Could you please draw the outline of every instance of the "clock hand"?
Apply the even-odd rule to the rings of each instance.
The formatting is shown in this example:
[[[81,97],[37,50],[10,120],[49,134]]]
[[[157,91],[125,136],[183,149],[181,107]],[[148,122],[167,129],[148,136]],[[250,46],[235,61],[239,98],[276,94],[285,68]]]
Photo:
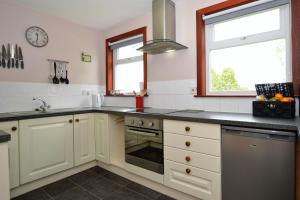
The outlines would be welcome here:
[[[38,43],[39,35],[40,34],[36,33],[36,43]]]

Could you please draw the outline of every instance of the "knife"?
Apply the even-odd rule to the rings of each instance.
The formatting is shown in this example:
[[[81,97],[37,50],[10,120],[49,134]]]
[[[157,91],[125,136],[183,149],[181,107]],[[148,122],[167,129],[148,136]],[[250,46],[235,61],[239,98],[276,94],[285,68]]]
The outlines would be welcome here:
[[[6,59],[6,52],[5,47],[6,46],[2,45],[2,65],[4,69],[6,66],[5,57]]]
[[[15,66],[15,52],[13,44],[11,47],[11,67],[14,68]]]
[[[20,65],[21,69],[24,69],[24,64],[22,50],[20,46],[19,48],[19,53],[18,51],[19,55]]]
[[[15,47],[15,51],[14,55],[15,59],[15,67],[18,68],[19,68],[19,58],[18,47],[16,43]]]
[[[11,48],[9,43],[8,42],[7,49],[7,58],[6,56],[7,62],[7,67],[10,68],[11,66]]]

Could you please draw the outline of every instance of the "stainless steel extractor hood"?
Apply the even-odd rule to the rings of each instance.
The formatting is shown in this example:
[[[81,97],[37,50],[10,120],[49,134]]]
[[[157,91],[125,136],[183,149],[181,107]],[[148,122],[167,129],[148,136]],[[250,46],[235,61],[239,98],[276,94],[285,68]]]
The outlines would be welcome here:
[[[136,50],[142,51],[149,54],[158,54],[178,50],[187,49],[187,47],[176,42],[176,28],[175,3],[170,0],[153,0],[152,9],[153,9],[152,13],[153,23],[153,40],[149,41],[142,47]]]

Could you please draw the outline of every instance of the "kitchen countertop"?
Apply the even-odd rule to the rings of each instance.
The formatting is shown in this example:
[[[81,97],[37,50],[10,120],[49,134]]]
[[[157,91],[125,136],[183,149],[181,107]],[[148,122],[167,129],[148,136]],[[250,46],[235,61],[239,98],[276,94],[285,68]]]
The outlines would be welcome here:
[[[87,107],[85,108],[78,108],[58,109],[54,109],[47,112],[33,111],[22,112],[8,113],[0,113],[0,122],[39,118],[47,117],[68,115],[88,113],[106,113],[110,114],[131,115],[138,115],[157,118],[174,120],[178,120],[195,122],[212,123],[217,124],[237,126],[257,128],[274,129],[279,130],[292,131],[296,132],[300,135],[300,120],[299,116],[294,119],[283,119],[267,118],[255,117],[250,114],[229,113],[215,112],[199,112],[195,113],[177,112],[173,112],[176,110],[166,109],[156,109],[161,112],[137,112],[135,108],[123,107],[103,107],[99,108]]]
[[[7,142],[11,140],[11,135],[5,132],[0,130],[0,143],[2,143]]]

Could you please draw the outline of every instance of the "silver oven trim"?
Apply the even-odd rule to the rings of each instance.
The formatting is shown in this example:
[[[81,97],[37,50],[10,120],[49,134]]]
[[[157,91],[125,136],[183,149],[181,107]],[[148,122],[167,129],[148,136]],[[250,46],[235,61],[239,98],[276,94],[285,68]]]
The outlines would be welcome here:
[[[127,125],[126,129],[126,133],[130,133],[146,136],[154,137],[158,137],[162,135],[162,131],[157,130],[145,129],[133,127],[128,127]]]

